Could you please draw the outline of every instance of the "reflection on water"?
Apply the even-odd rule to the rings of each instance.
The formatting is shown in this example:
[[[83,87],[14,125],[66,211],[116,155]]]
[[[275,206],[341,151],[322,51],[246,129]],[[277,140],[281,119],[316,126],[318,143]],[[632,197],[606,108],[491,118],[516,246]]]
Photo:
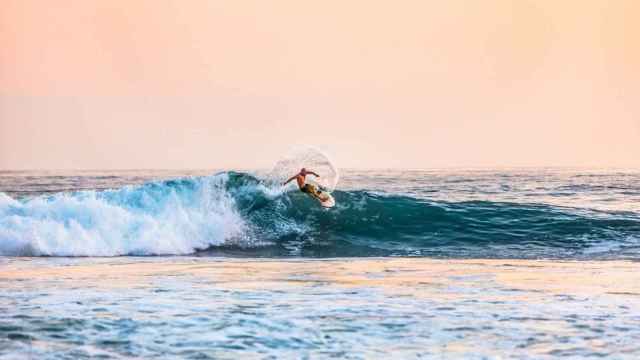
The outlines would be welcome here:
[[[11,259],[0,259],[0,354],[14,358],[100,358],[153,357],[206,359],[335,357],[344,358],[497,358],[525,358],[606,356],[633,359],[640,357],[640,264],[631,262],[556,262],[508,260],[353,259],[335,260],[249,260],[202,258]]]

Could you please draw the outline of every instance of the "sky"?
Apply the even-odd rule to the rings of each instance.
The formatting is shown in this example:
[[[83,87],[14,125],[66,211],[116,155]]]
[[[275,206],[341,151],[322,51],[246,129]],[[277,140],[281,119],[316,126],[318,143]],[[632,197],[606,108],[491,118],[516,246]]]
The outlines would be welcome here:
[[[561,166],[640,167],[640,2],[633,0],[493,0],[348,1],[80,0],[0,0],[0,169],[268,168],[294,146],[311,145],[328,152],[340,168],[399,168]]]

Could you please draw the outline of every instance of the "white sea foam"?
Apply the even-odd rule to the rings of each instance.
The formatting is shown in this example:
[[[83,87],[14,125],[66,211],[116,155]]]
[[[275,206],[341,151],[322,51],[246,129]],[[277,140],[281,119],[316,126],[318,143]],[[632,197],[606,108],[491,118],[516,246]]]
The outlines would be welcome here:
[[[234,201],[224,189],[228,177],[227,173],[210,177],[181,180],[174,182],[152,183],[141,186],[131,186],[116,190],[99,192],[91,191],[59,194],[18,201],[0,192],[0,255],[17,256],[23,255],[90,256],[185,254],[245,236],[247,225],[237,210]]]

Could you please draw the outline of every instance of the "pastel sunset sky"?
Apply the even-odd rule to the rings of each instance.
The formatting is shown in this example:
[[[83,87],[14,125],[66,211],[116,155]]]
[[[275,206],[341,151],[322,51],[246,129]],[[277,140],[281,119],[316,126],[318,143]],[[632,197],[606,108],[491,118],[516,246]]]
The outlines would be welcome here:
[[[384,167],[607,166],[640,167],[640,0],[473,0],[369,1],[61,0],[0,0],[0,169],[254,168],[270,166],[293,145],[308,144],[327,150],[341,167]]]

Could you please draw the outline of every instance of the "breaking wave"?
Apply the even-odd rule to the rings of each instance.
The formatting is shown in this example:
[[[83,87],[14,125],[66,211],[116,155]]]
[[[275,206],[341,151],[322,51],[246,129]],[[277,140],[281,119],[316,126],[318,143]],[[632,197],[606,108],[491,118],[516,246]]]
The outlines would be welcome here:
[[[237,172],[224,172],[216,175],[155,182],[113,190],[64,193],[18,200],[0,193],[0,256],[90,256],[219,254],[279,256],[398,256],[511,257],[569,257],[637,248],[640,235],[640,220],[636,213],[620,213],[572,209],[542,204],[527,204],[481,201],[445,202],[358,190],[333,192],[338,206],[329,210],[319,207],[314,200],[297,191],[284,192],[251,175]]]

